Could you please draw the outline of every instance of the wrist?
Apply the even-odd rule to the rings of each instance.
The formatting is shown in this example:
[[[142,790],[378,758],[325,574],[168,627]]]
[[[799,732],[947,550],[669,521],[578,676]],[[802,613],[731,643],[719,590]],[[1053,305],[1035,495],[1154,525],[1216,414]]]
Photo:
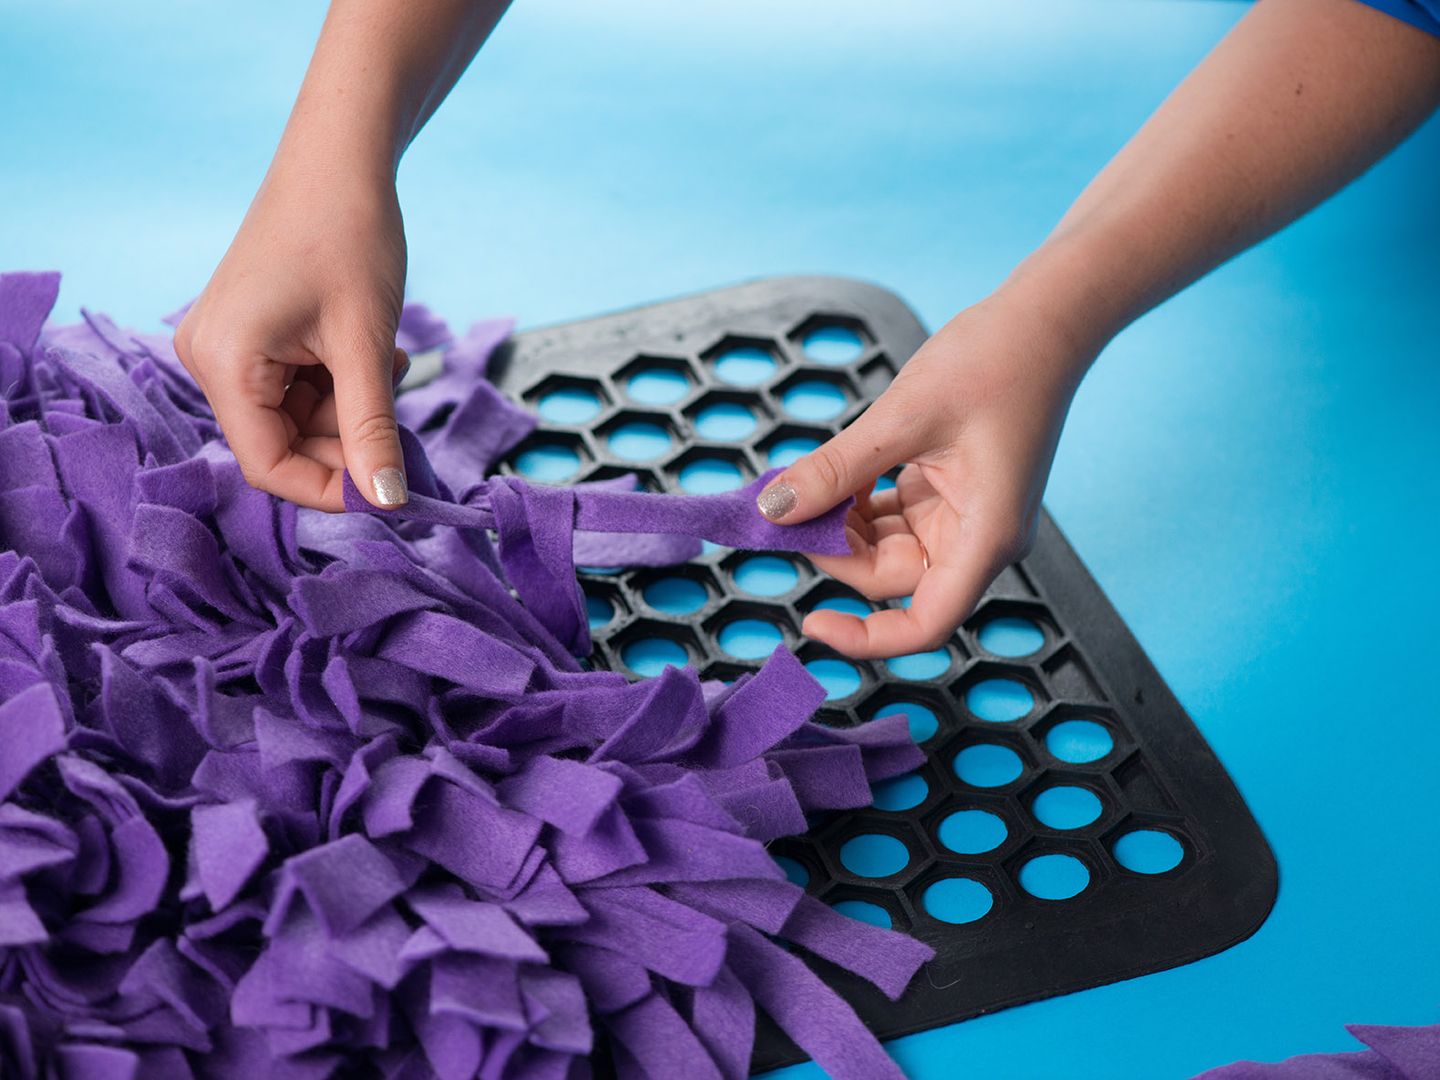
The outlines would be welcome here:
[[[1151,264],[1149,238],[1126,219],[1109,220],[1092,213],[1073,221],[1073,210],[1043,244],[1017,266],[1000,290],[1016,295],[1081,353],[1088,353],[1091,361],[1122,330],[1169,294],[1159,270]]]
[[[374,38],[376,28],[356,18],[353,9],[332,6],[276,152],[275,163],[280,171],[291,174],[359,178],[371,185],[393,184],[400,159],[413,134],[413,118],[409,93],[395,60]]]
[[[1025,259],[986,301],[998,307],[1016,321],[1037,352],[1049,358],[1049,364],[1061,378],[1077,385],[1101,351],[1124,325],[1107,299],[1092,283],[1083,261],[1068,253],[1049,249],[1047,244]]]
[[[351,136],[347,131],[296,125],[292,117],[254,201],[263,206],[320,208],[323,213],[344,208],[352,211],[370,209],[380,216],[396,203],[394,160],[383,143],[365,135]]]
[[[393,189],[401,151],[394,125],[370,115],[340,116],[337,110],[306,107],[303,98],[297,104],[274,155],[270,173],[283,177],[296,179],[310,177],[330,183],[343,183],[348,186],[361,185],[378,190]]]

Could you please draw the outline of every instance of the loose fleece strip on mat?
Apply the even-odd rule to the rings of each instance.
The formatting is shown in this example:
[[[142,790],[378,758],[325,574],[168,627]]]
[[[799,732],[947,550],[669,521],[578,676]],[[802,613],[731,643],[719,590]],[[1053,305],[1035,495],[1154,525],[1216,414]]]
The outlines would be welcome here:
[[[403,512],[319,514],[247,487],[205,404],[164,337],[130,333],[93,314],[76,326],[47,327],[58,275],[0,275],[0,1075],[93,1078],[393,1076],[567,1078],[588,1076],[600,1045],[623,1076],[743,1077],[759,1006],[837,1078],[899,1076],[850,1008],[797,959],[806,950],[840,963],[895,997],[932,952],[912,938],[839,918],[784,879],[762,844],[805,829],[818,771],[831,791],[855,791],[921,763],[900,716],[845,732],[811,721],[824,693],[793,656],[779,649],[758,672],[724,685],[676,668],[638,684],[579,662],[591,648],[573,562],[686,559],[705,537],[725,544],[841,550],[839,514],[803,531],[776,529],[756,515],[750,491],[706,498],[659,498],[604,484],[547,490],[489,472],[534,424],[484,380],[485,363],[509,325],[483,322],[458,339],[422,308],[406,307],[399,343],[413,351],[444,348],[442,376],[399,399],[415,498]]]

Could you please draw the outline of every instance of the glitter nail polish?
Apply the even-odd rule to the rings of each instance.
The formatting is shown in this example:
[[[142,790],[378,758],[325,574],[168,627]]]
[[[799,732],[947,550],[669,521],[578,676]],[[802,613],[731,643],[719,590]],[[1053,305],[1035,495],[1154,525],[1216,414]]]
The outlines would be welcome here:
[[[757,505],[763,516],[772,521],[778,521],[794,510],[798,502],[798,497],[794,489],[788,482],[780,481],[767,486],[757,498]]]
[[[378,470],[373,474],[372,481],[374,492],[379,505],[386,508],[404,505],[408,500],[408,491],[405,477],[401,470],[391,467],[387,467]]]

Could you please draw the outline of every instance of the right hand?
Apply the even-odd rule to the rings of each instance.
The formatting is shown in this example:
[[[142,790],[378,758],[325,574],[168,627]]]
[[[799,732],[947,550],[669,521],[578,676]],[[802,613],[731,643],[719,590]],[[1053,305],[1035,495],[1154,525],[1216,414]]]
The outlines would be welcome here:
[[[247,481],[255,487],[303,505],[330,511],[343,510],[342,475],[347,467],[360,491],[376,506],[397,506],[408,498],[394,409],[394,388],[409,361],[395,343],[404,289],[406,253],[402,220],[392,181],[363,179],[363,171],[340,167],[287,169],[277,160],[211,281],[181,321],[174,338],[177,354],[206,396]]]
[[[1001,292],[957,315],[920,348],[876,401],[849,427],[774,478],[759,498],[761,513],[785,526],[809,520],[853,494],[857,501],[847,517],[848,556],[810,556],[818,568],[875,600],[914,595],[909,608],[886,608],[863,619],[831,610],[807,614],[802,632],[852,657],[889,657],[938,647],[973,612],[988,585],[1005,566],[1027,553],[1035,535],[1044,488],[1070,401],[1095,352],[1047,318],[1036,303]],[[871,495],[877,477],[903,463],[895,489]]]

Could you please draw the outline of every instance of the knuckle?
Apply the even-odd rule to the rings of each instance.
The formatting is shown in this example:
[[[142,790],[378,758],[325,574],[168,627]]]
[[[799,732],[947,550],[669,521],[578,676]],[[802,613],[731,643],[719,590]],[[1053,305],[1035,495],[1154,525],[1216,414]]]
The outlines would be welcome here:
[[[1029,553],[1033,545],[1035,526],[1017,518],[1009,518],[996,527],[990,538],[990,545],[996,554],[996,565],[1003,567],[1019,560]]]
[[[840,454],[828,446],[821,446],[810,454],[810,465],[815,476],[827,490],[838,491],[844,488],[846,472]]]
[[[187,328],[187,323],[182,322],[173,336],[173,346],[179,360],[189,369],[190,363],[190,357],[192,349],[192,335]]]
[[[185,339],[183,351],[180,336],[176,338],[177,353],[189,370],[223,370],[237,367],[243,352],[234,341],[223,337],[217,337],[202,330],[192,333]]]
[[[330,334],[334,347],[363,356],[383,357],[388,364],[392,360],[395,347],[397,318],[381,311],[378,305],[359,304],[336,313]]]
[[[873,431],[879,431],[898,441],[908,432],[912,433],[929,419],[936,411],[937,402],[934,390],[912,370],[913,364],[905,364],[888,388],[874,401],[857,422],[855,426],[865,425]]]
[[[236,459],[238,464],[242,477],[249,486],[262,490],[268,474],[266,470],[256,468],[253,462]]]
[[[177,360],[182,368],[191,378],[197,385],[201,382],[197,368],[188,350],[183,350],[177,346],[175,350]]]
[[[398,425],[393,415],[384,411],[378,410],[362,414],[348,425],[350,438],[358,445],[369,446],[387,446],[398,437]]]
[[[953,631],[943,628],[936,628],[925,635],[917,644],[915,651],[928,651],[940,648],[945,645]]]
[[[1032,550],[1037,536],[1038,526],[1038,514],[1032,512],[1024,517],[1018,522],[1012,561],[1016,561],[1028,555]]]

